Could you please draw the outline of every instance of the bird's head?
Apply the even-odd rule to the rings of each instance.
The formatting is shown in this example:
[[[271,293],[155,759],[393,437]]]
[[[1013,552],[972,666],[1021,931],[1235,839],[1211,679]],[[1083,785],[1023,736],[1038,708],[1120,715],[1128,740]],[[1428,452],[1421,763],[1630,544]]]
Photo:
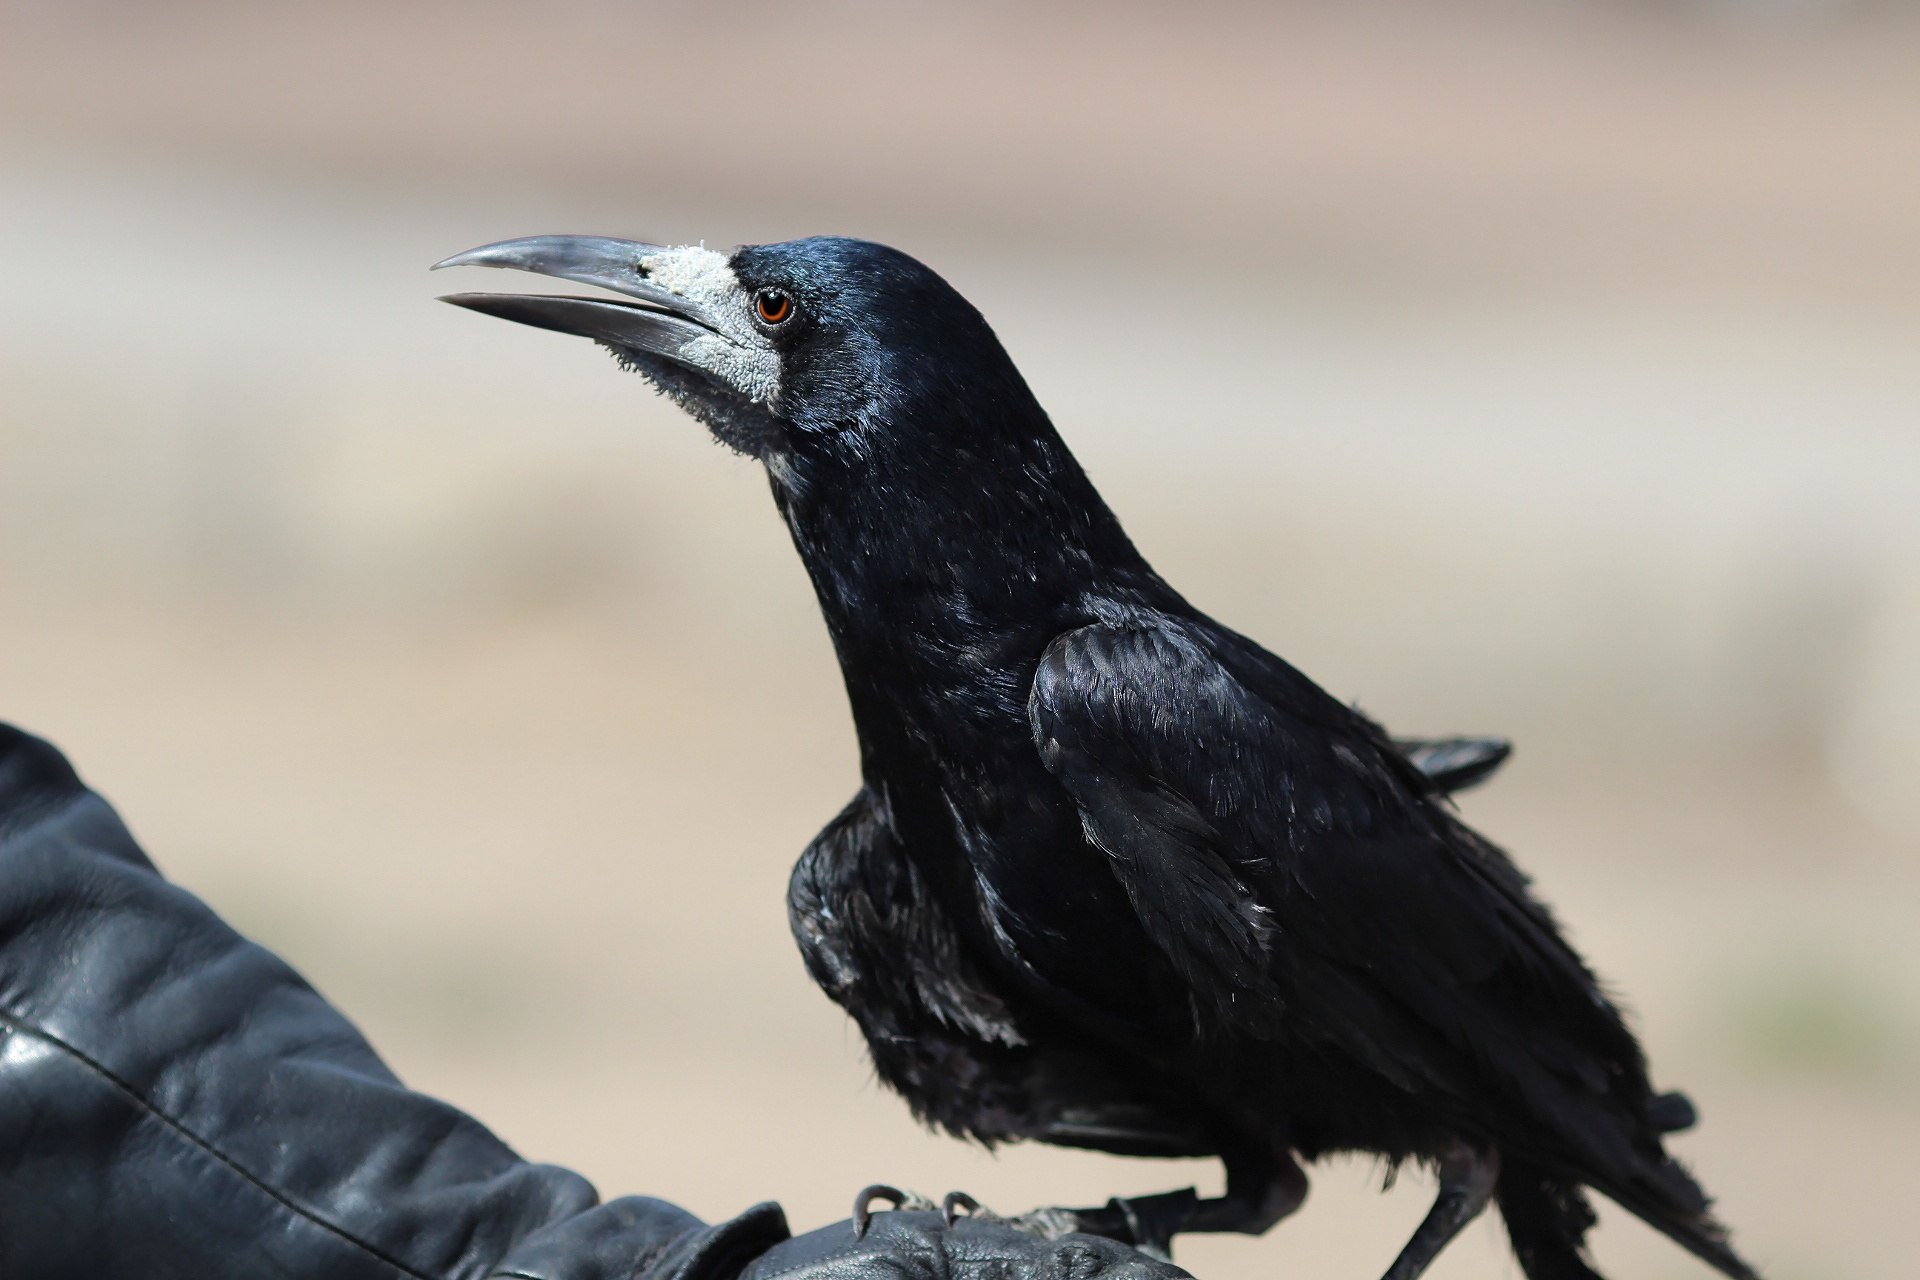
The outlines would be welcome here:
[[[618,297],[465,293],[444,301],[507,319],[590,338],[642,373],[732,447],[766,461],[778,476],[798,454],[862,457],[901,442],[923,449],[982,448],[980,436],[1032,434],[1034,418],[1046,419],[981,314],[933,271],[901,252],[866,241],[826,236],[722,251],[585,236],[540,236],[491,244],[455,255],[436,265],[515,268],[601,289]],[[958,431],[977,437],[965,443],[944,438]]]

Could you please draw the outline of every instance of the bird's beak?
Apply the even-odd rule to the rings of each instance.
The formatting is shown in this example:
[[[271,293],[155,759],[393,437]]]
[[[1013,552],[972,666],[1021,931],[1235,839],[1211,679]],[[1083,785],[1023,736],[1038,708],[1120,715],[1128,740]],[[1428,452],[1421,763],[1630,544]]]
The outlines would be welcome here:
[[[629,303],[608,298],[482,293],[463,293],[443,297],[441,301],[529,325],[582,336],[617,347],[652,353],[677,361],[688,361],[690,344],[713,338],[719,331],[716,317],[710,316],[702,302],[649,279],[646,260],[667,251],[663,246],[603,237],[550,235],[511,240],[481,246],[446,258],[431,269],[467,266],[513,268],[601,288],[638,301]]]

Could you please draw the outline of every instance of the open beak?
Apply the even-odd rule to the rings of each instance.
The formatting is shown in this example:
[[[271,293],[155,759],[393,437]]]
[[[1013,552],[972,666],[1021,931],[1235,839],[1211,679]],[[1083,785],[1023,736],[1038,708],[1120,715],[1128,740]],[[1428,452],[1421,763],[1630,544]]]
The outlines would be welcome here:
[[[511,240],[481,246],[446,258],[431,269],[465,266],[512,268],[604,289],[635,301],[588,297],[483,293],[454,293],[441,301],[537,327],[578,335],[618,347],[652,353],[677,361],[688,361],[690,344],[714,338],[720,331],[716,320],[699,301],[650,280],[645,260],[666,251],[662,246],[603,237],[547,235]]]

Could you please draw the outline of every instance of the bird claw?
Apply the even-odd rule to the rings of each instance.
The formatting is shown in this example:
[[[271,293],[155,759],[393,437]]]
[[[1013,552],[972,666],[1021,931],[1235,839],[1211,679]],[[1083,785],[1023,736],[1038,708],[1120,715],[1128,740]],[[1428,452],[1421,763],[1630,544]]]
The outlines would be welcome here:
[[[966,1216],[998,1221],[999,1216],[983,1208],[976,1199],[964,1191],[955,1190],[947,1193],[943,1199],[940,1207],[945,1228],[951,1230],[964,1209]]]
[[[884,1201],[895,1210],[910,1211],[926,1211],[935,1208],[933,1202],[917,1193],[902,1190],[888,1184],[872,1184],[862,1189],[855,1197],[852,1214],[853,1232],[856,1240],[862,1239],[871,1225],[873,1201]]]

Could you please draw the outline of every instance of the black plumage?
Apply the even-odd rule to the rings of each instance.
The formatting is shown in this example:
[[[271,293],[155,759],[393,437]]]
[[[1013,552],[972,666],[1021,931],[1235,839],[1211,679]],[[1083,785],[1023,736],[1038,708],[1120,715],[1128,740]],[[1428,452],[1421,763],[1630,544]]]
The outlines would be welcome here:
[[[1152,1197],[1081,1214],[1078,1224],[1144,1239],[1183,1230],[1265,1230],[1305,1194],[1296,1159],[1352,1150],[1435,1167],[1441,1195],[1388,1276],[1408,1280],[1492,1197],[1532,1280],[1594,1277],[1583,1243],[1593,1216],[1582,1188],[1599,1189],[1731,1277],[1748,1277],[1693,1179],[1663,1151],[1662,1134],[1692,1120],[1684,1098],[1653,1093],[1639,1045],[1508,856],[1463,824],[1444,795],[1498,764],[1499,744],[1400,744],[1280,659],[1192,607],[1139,556],[978,312],[935,274],[898,251],[826,238],[719,253],[553,236],[477,249],[448,263],[518,267],[611,288],[635,302],[465,294],[462,305],[599,339],[669,392],[728,443],[762,459],[836,645],[860,742],[863,789],[803,855],[791,881],[791,920],[811,974],[865,1032],[878,1075],[930,1123],[987,1143],[1029,1139],[1139,1155],[1222,1157],[1229,1177],[1223,1198]]]

